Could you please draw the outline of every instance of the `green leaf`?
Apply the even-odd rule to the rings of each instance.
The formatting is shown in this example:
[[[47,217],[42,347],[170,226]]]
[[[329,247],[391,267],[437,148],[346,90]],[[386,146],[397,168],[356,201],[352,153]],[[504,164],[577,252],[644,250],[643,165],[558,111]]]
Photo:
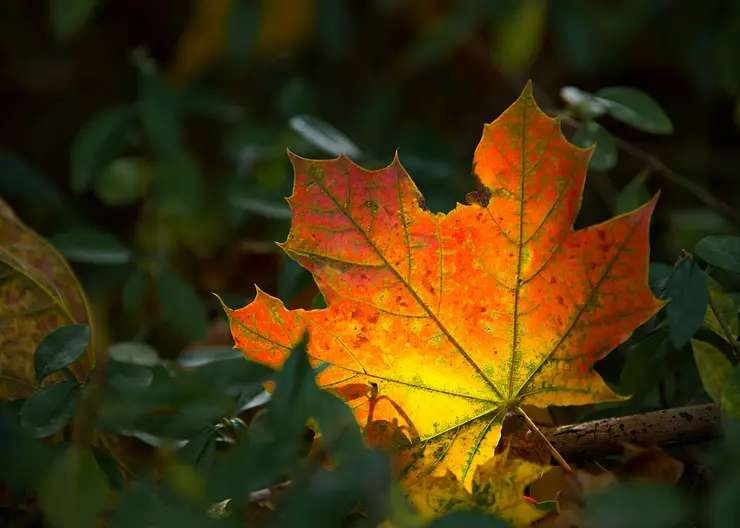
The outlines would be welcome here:
[[[670,357],[666,345],[668,344],[669,334],[667,328],[659,328],[642,341],[629,348],[623,369],[621,373],[619,386],[623,394],[632,396],[631,403],[635,404],[643,402],[657,386],[661,376],[666,370]]]
[[[268,367],[248,360],[243,357],[210,362],[199,367],[194,373],[195,378],[210,386],[214,387],[225,394],[233,396],[238,396],[246,392],[252,397],[263,390],[263,383],[272,378],[274,371]]]
[[[159,208],[164,212],[170,215],[180,217],[191,217],[198,212],[201,205],[204,192],[203,180],[198,167],[194,160],[187,153],[183,152],[176,156],[171,156],[153,168],[154,197]]]
[[[149,473],[142,477],[137,477],[123,495],[110,523],[110,528],[133,528],[146,527],[169,528],[211,528],[225,525],[234,528],[239,525],[231,519],[217,519],[208,514],[200,504],[194,504],[181,495],[173,492],[169,488],[161,489],[155,486],[154,479]]]
[[[724,389],[732,376],[733,368],[732,364],[723,353],[711,344],[695,339],[691,339],[691,344],[697,366],[702,383],[707,393],[715,403],[721,403]]]
[[[645,204],[650,198],[650,193],[644,183],[645,176],[641,174],[636,177],[626,186],[622,189],[617,197],[615,208],[615,214],[619,215],[630,212]]]
[[[47,468],[51,458],[51,454],[48,446],[32,437],[27,431],[22,428],[18,418],[18,412],[14,402],[0,401],[0,439],[2,439],[2,448],[0,448],[0,481],[9,487],[30,489],[35,487],[40,477]]]
[[[139,312],[149,288],[149,275],[145,270],[137,269],[127,277],[122,290],[122,304],[125,311],[131,313]]]
[[[356,158],[361,155],[361,151],[348,137],[331,125],[314,117],[306,115],[293,116],[289,121],[289,126],[312,145],[326,153],[335,156],[344,155],[350,158]]]
[[[73,445],[58,455],[43,478],[38,488],[39,503],[47,521],[56,528],[92,528],[97,525],[105,504],[109,491],[105,475],[99,467],[92,453],[77,446]]]
[[[495,517],[481,513],[471,512],[457,512],[432,521],[429,525],[425,525],[429,528],[509,528],[509,524]]]
[[[22,426],[36,438],[42,438],[50,436],[68,425],[75,414],[80,397],[80,388],[77,382],[72,380],[65,380],[52,386],[41,388],[29,396],[25,401],[21,409],[20,418]]]
[[[612,87],[598,90],[595,95],[606,102],[609,114],[614,118],[635,128],[654,134],[669,134],[673,132],[673,126],[670,120],[663,110],[653,99],[643,92],[629,87]]]
[[[114,207],[127,206],[132,204],[144,197],[148,191],[151,178],[152,167],[143,159],[135,157],[126,157],[114,160],[107,165],[95,181],[95,190],[100,200],[107,205]]]
[[[229,202],[234,206],[253,215],[271,219],[284,220],[290,219],[292,215],[289,207],[285,200],[281,191],[273,189],[262,189],[251,186],[247,188],[240,187],[233,190],[229,195]]]
[[[109,487],[111,489],[118,492],[122,491],[125,484],[125,480],[122,474],[119,466],[115,459],[107,452],[95,446],[92,446],[92,453],[99,467],[104,474]]]
[[[740,424],[740,365],[736,365],[733,369],[731,376],[724,388],[722,395],[722,401],[721,405],[723,418],[723,424],[728,421],[733,421]]]
[[[91,17],[100,0],[49,0],[49,15],[52,29],[56,38],[60,40],[66,40],[77,34],[80,29],[84,26]]]
[[[96,180],[107,163],[126,149],[128,137],[136,122],[136,110],[134,106],[129,105],[106,110],[86,122],[79,131],[72,145],[70,153],[70,184],[73,191],[79,193],[87,189],[90,184]],[[53,0],[60,4],[65,0]]]
[[[158,365],[161,361],[157,352],[154,348],[144,343],[138,342],[120,342],[109,347],[109,357],[114,361],[152,367]]]
[[[729,235],[712,235],[704,238],[697,243],[696,248],[696,252],[704,261],[713,266],[731,273],[740,273],[740,237]]]
[[[730,331],[732,337],[737,338],[740,326],[736,304],[731,295],[727,294],[719,283],[710,276],[706,276],[709,291],[709,295],[712,302],[719,312],[719,315]],[[716,334],[728,342],[730,341],[717,316],[711,306],[708,306],[705,315],[704,324]]]
[[[194,368],[199,367],[212,362],[244,358],[243,353],[238,349],[231,347],[208,347],[206,348],[196,348],[187,350],[177,357],[177,361],[181,366]]]
[[[217,434],[214,428],[209,428],[192,437],[178,452],[178,457],[184,462],[192,466],[205,472],[211,468],[215,459],[216,449],[216,438]]]
[[[93,264],[105,264],[109,265],[126,263],[130,261],[132,256],[130,250],[112,234],[95,229],[87,228],[78,228],[60,233],[52,237],[51,241],[69,261]]]
[[[675,348],[679,349],[686,345],[689,340],[702,325],[708,304],[708,290],[705,276],[692,257],[683,258],[676,266],[666,286],[665,296],[671,300],[666,309],[668,323],[670,330],[671,340]]]
[[[649,284],[655,296],[660,298],[664,298],[665,288],[669,279],[673,272],[673,266],[659,262],[652,262],[649,266]]]
[[[0,151],[0,197],[9,198],[28,202],[32,201],[59,209],[63,208],[65,201],[58,189],[45,177],[22,160],[11,153]]]
[[[168,372],[155,373],[154,378],[146,387],[124,389],[118,385],[98,395],[99,411],[98,415],[100,428],[127,433],[137,432],[167,438],[185,439],[194,435],[223,418],[232,415],[236,407],[234,399],[223,394],[216,387],[208,386],[186,373],[175,374]]]
[[[155,276],[155,291],[162,317],[184,336],[195,341],[199,341],[205,338],[208,322],[207,308],[203,299],[188,282],[172,272],[165,271]]]
[[[109,386],[116,390],[123,391],[146,388],[151,384],[154,378],[154,374],[152,370],[145,366],[111,360],[106,363],[106,379]]]
[[[616,145],[612,136],[600,125],[593,121],[583,121],[579,126],[572,140],[575,145],[584,148],[589,148],[596,144],[596,147],[591,158],[589,166],[592,169],[605,172],[611,170],[616,166],[618,159],[618,153]]]
[[[85,351],[90,342],[91,332],[89,325],[79,324],[57,328],[45,336],[39,343],[34,353],[34,367],[39,384],[49,375],[75,362]]]
[[[291,258],[285,258],[278,279],[278,295],[280,299],[291,300],[307,286],[313,281],[312,274]]]
[[[542,0],[522,0],[516,2],[500,22],[492,52],[492,59],[502,74],[509,75],[521,72],[530,66],[540,52],[547,28],[547,15],[546,2]]]
[[[142,68],[139,78],[139,103],[140,117],[150,142],[158,156],[165,161],[180,156],[182,150],[180,130],[180,110],[178,96],[174,89],[161,74],[153,69]]]
[[[649,483],[614,484],[603,491],[586,496],[583,511],[583,517],[588,525],[603,528],[670,528],[683,526],[688,518],[687,503],[673,488]]]

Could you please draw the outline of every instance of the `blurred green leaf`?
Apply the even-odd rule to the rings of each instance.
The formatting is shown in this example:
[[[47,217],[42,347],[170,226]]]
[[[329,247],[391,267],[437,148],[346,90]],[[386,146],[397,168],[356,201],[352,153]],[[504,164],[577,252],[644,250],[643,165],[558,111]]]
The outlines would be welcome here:
[[[439,17],[435,24],[428,27],[416,40],[408,52],[406,59],[411,67],[417,69],[423,69],[450,51],[461,42],[464,37],[480,22],[482,15],[485,15],[485,3],[477,0],[464,0],[457,3],[446,16]]]
[[[140,310],[149,287],[149,275],[144,269],[137,269],[127,277],[124,283],[122,294],[122,304],[125,311],[130,313],[137,312]]]
[[[73,380],[65,380],[56,384],[39,389],[28,397],[23,404],[20,414],[21,423],[24,429],[37,438],[44,438],[50,436],[68,425],[75,414],[80,397],[80,388],[77,382]]]
[[[208,311],[205,302],[195,289],[185,280],[171,271],[165,270],[155,276],[155,282],[154,287],[156,296],[162,316],[173,328],[189,339],[199,341],[205,339],[208,323]]]
[[[740,516],[740,474],[735,473],[723,478],[719,478],[713,481],[712,486],[712,493],[708,496],[707,513],[708,521],[705,525],[711,528],[735,528],[737,525],[737,520]],[[736,462],[730,466],[737,467]],[[734,438],[728,434],[728,439]]]
[[[131,251],[115,236],[106,232],[91,228],[77,228],[59,233],[51,238],[52,243],[69,261],[93,264],[124,264],[131,260]]]
[[[141,387],[129,386],[124,390],[119,384],[100,394],[98,398],[99,409],[98,413],[99,425],[103,429],[121,432],[126,434],[139,433],[174,439],[185,439],[191,437],[224,417],[232,415],[236,408],[235,400],[225,395],[216,387],[205,385],[191,375],[181,373],[176,375],[169,374],[155,376],[151,383]]]
[[[619,215],[633,211],[647,202],[650,198],[650,193],[644,182],[646,174],[642,173],[637,176],[621,190],[617,198],[615,206],[615,214]]]
[[[136,122],[136,108],[131,105],[104,110],[86,122],[79,131],[72,145],[70,153],[70,186],[74,192],[79,193],[83,191],[98,178],[106,164],[123,152],[127,145],[127,139]],[[52,0],[60,4],[65,0]]]
[[[133,157],[115,159],[103,170],[95,181],[95,190],[100,200],[107,205],[114,207],[131,205],[145,196],[147,192],[151,178],[151,166],[141,158]]]
[[[99,467],[105,476],[109,488],[118,492],[122,491],[125,484],[125,480],[122,474],[119,466],[116,460],[107,452],[93,445],[91,449],[94,457]]]
[[[319,291],[313,301],[311,307],[312,310],[321,309],[323,309],[327,307],[325,300],[321,292]]]
[[[180,112],[178,96],[174,89],[161,74],[153,68],[142,67],[139,78],[139,115],[149,140],[160,159],[166,161],[180,156],[182,152],[180,129]]]
[[[355,159],[362,154],[360,150],[348,137],[331,125],[314,117],[307,115],[298,115],[289,119],[289,124],[292,129],[299,134],[312,145],[326,153],[335,156],[339,156],[343,154],[351,159]]]
[[[631,87],[611,87],[602,89],[596,92],[596,96],[606,101],[608,112],[612,117],[640,130],[655,134],[669,134],[673,132],[673,126],[669,118],[658,104],[645,93]]]
[[[297,262],[290,258],[285,258],[278,278],[278,297],[287,301],[292,299],[313,281],[311,274]]]
[[[110,359],[119,362],[151,367],[158,365],[161,361],[157,352],[154,348],[144,343],[138,342],[119,342],[110,346],[108,351]]]
[[[199,168],[194,160],[183,151],[179,156],[171,156],[168,161],[157,164],[153,168],[154,195],[158,206],[166,213],[174,216],[190,218],[198,212],[204,196],[204,187],[202,177]]]
[[[197,115],[221,121],[227,123],[234,123],[240,121],[244,116],[245,112],[242,106],[225,98],[220,94],[193,86],[188,86],[181,95],[180,102],[183,111],[193,115]]]
[[[583,148],[589,148],[596,144],[596,148],[591,158],[589,168],[600,171],[608,171],[612,169],[616,166],[618,159],[618,152],[613,137],[600,125],[593,121],[582,121],[571,141],[576,145]]]
[[[706,275],[710,298],[717,309],[722,320],[727,327],[734,338],[737,338],[740,328],[740,323],[738,320],[738,313],[736,305],[731,295],[727,294],[719,283],[710,276]],[[726,341],[730,342],[717,316],[711,306],[708,306],[704,319],[704,324],[716,334]]]
[[[722,401],[721,405],[723,418],[723,422],[732,421],[736,423],[740,423],[740,365],[735,365],[730,378],[724,388],[722,395]]]
[[[278,189],[266,189],[253,186],[245,187],[240,186],[233,189],[229,196],[230,203],[236,207],[251,214],[271,219],[288,220],[292,218],[291,211],[282,191]]]
[[[608,487],[603,491],[586,496],[583,511],[583,517],[590,526],[597,526],[601,528],[623,528],[627,526],[631,528],[677,528],[684,525],[689,514],[686,502],[674,488],[650,483],[622,483]]]
[[[51,27],[56,38],[60,40],[66,40],[74,36],[87,22],[92,16],[100,0],[49,0],[49,18],[51,23]]]
[[[670,359],[670,352],[666,348],[669,337],[668,328],[659,328],[642,341],[629,348],[621,375],[619,385],[621,393],[631,396],[631,403],[642,403],[657,386],[662,374],[666,372],[666,368]]]
[[[681,260],[674,269],[667,283],[664,297],[672,299],[666,308],[667,319],[669,324],[671,340],[676,349],[682,348],[702,325],[708,304],[708,289],[706,279],[703,272],[691,256]]]
[[[509,75],[517,73],[529,67],[536,58],[541,48],[546,33],[547,7],[544,0],[522,0],[513,4],[511,10],[499,23],[492,54],[493,61],[504,75]]]
[[[243,354],[240,350],[230,347],[206,347],[187,350],[178,356],[177,361],[180,366],[196,368],[212,362],[244,358]]]
[[[691,344],[698,370],[704,387],[707,393],[714,402],[721,403],[724,389],[732,376],[733,366],[724,354],[711,344],[695,339],[691,339]]]
[[[178,457],[184,462],[196,468],[206,471],[211,468],[215,459],[216,451],[216,438],[217,434],[215,428],[208,428],[191,438],[178,452]]]
[[[607,109],[605,102],[585,91],[573,86],[563,86],[560,91],[561,98],[566,102],[568,111],[583,121],[592,121],[602,116],[606,113]]]
[[[649,284],[655,296],[663,299],[665,288],[671,275],[673,272],[673,266],[659,262],[652,262],[649,266]]]
[[[131,389],[139,389],[144,388],[150,385],[154,378],[154,374],[151,369],[145,366],[124,362],[120,362],[115,360],[111,360],[106,363],[106,379],[109,386],[118,391],[125,391]]]
[[[262,391],[263,383],[272,378],[274,374],[273,370],[266,366],[248,360],[242,356],[237,358],[210,362],[203,365],[195,370],[194,377],[226,394],[233,396],[238,396],[245,392],[253,396]]]
[[[429,528],[509,528],[509,524],[493,516],[474,512],[457,512],[434,520],[426,526]]]
[[[740,273],[740,237],[729,235],[714,235],[703,238],[696,244],[696,252],[705,262],[725,271],[732,273]]]
[[[236,528],[240,525],[231,518],[219,519],[210,515],[202,504],[195,504],[182,495],[168,488],[158,488],[154,483],[154,478],[149,474],[136,478],[122,496],[119,505],[112,518],[110,524],[111,528],[137,528],[146,527],[169,528],[207,528],[225,526]]]
[[[0,479],[6,486],[29,489],[35,487],[39,479],[48,466],[51,456],[48,446],[32,437],[26,430],[22,428],[18,417],[18,413],[11,402],[0,401]]]
[[[39,384],[49,375],[73,363],[83,355],[90,342],[91,332],[89,325],[78,324],[58,328],[49,333],[39,342],[34,353],[34,367]]]
[[[11,153],[0,151],[0,197],[29,201],[36,201],[55,208],[62,208],[65,204],[64,198],[54,184],[41,174]]]
[[[98,524],[98,520],[102,513],[109,491],[105,476],[99,467],[92,453],[73,444],[57,456],[42,479],[38,489],[39,503],[47,521],[57,528],[92,528]]]

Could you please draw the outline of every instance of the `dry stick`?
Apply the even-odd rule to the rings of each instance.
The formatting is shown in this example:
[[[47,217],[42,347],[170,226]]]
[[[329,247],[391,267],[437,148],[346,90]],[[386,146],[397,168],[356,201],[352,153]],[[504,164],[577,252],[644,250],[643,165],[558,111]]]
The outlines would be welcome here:
[[[524,420],[530,430],[546,447],[550,453],[560,466],[569,473],[573,472],[572,468],[569,465],[558,450],[553,445],[547,437],[520,407],[515,410]]]
[[[714,403],[680,408],[669,409],[638,415],[610,418],[554,428],[545,428],[542,432],[552,446],[567,460],[576,461],[623,453],[622,443],[627,442],[648,445],[688,444],[702,442],[716,438],[720,430],[720,407]]]
[[[717,438],[719,431],[720,410],[717,404],[707,404],[659,411],[638,415],[605,419],[552,428],[538,428],[525,413],[518,411],[534,434],[547,445],[552,455],[565,470],[573,471],[565,460],[577,461],[624,453],[623,442],[652,445],[687,444],[703,442]],[[272,496],[274,490],[290,486],[292,482],[288,481],[268,488],[255,491],[249,494],[249,502],[268,501]],[[216,505],[222,508],[228,501]]]

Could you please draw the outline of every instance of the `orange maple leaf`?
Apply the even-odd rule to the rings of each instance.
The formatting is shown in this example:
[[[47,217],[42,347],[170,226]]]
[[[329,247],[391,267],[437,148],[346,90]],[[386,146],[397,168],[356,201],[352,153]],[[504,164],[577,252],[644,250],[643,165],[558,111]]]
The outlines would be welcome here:
[[[635,211],[579,231],[571,229],[580,205],[587,165],[593,150],[574,147],[562,136],[558,120],[549,118],[535,105],[529,84],[517,101],[485,130],[473,160],[480,187],[468,196],[469,205],[459,205],[448,214],[434,214],[425,209],[423,197],[396,157],[387,168],[367,172],[346,158],[315,162],[290,154],[295,172],[294,192],[288,199],[293,216],[288,240],[280,246],[313,275],[328,305],[325,310],[286,310],[281,301],[259,290],[254,301],[243,309],[227,311],[236,345],[249,359],[278,367],[307,328],[310,334],[307,351],[314,362],[328,364],[316,379],[321,387],[341,394],[354,408],[359,421],[382,443],[391,434],[402,439],[408,465],[403,468],[407,483],[424,474],[444,476],[448,470],[470,490],[475,469],[493,456],[505,414],[524,405],[580,405],[620,399],[591,367],[663,306],[646,285],[649,256],[648,229],[655,198]]]

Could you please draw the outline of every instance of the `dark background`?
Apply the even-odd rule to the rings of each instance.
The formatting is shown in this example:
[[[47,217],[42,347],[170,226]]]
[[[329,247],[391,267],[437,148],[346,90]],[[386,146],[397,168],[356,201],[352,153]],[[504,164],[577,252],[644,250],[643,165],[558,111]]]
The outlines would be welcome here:
[[[368,168],[389,164],[396,149],[433,210],[447,211],[472,188],[471,159],[484,123],[492,121],[516,99],[528,79],[532,79],[538,104],[553,115],[567,108],[559,90],[569,85],[591,92],[609,86],[630,86],[648,93],[671,117],[674,133],[654,136],[604,116],[598,120],[623,145],[616,168],[589,173],[580,225],[612,217],[620,194],[645,167],[652,167],[645,184],[651,193],[663,190],[653,221],[652,260],[671,264],[704,235],[737,231],[740,101],[740,3],[732,0],[702,2],[557,0],[446,1],[426,0],[1,0],[0,7],[0,192],[25,222],[51,240],[71,260],[93,302],[99,345],[125,340],[147,340],[169,356],[193,342],[229,343],[229,336],[213,291],[234,307],[246,304],[254,294],[254,284],[285,299],[289,306],[310,306],[316,291],[306,273],[285,260],[273,241],[286,239],[290,214],[282,197],[289,195],[292,175],[285,149],[310,157],[335,157],[337,142],[327,144],[327,127],[340,132],[357,146],[350,157]],[[575,130],[572,117],[563,124],[569,138]],[[300,130],[290,125],[294,116],[303,116]],[[131,114],[116,121],[115,112]]]

